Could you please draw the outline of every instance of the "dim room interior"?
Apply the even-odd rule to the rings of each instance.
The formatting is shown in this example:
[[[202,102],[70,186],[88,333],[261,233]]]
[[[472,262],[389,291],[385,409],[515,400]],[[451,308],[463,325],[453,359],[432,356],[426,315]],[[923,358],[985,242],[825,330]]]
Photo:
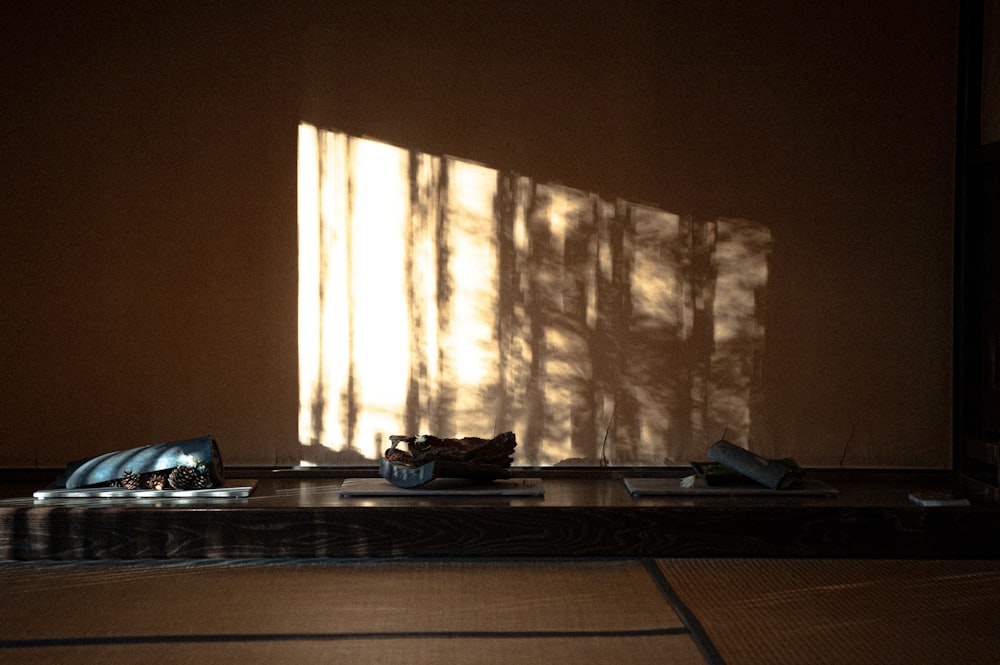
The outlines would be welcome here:
[[[148,656],[175,662],[287,659],[340,662],[519,662],[834,663],[992,662],[1000,642],[1000,355],[1000,234],[1000,1],[484,0],[141,2],[45,0],[0,8],[3,172],[0,191],[3,327],[0,390],[0,657],[5,662],[89,662]],[[90,493],[59,494],[78,465],[103,455],[210,436],[224,497],[167,484],[143,494],[115,479]],[[382,475],[393,435],[488,439],[510,431],[518,442],[502,480],[398,488]],[[796,469],[797,489],[713,485],[703,466],[718,441]]]

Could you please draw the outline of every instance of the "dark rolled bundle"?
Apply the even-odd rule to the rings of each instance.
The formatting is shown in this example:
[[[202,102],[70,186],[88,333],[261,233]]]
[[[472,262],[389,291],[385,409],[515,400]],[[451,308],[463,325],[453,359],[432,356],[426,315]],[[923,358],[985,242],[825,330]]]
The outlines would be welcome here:
[[[784,460],[774,460],[757,455],[726,440],[719,440],[708,450],[708,456],[712,459],[737,472],[771,489],[782,490],[795,488],[801,480],[803,473],[797,466]]]

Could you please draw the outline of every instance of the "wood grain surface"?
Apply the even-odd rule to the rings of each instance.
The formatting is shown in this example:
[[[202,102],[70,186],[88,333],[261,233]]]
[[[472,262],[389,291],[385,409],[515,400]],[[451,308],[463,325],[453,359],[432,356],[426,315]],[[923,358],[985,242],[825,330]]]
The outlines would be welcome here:
[[[836,498],[697,497],[631,497],[620,478],[546,478],[544,497],[463,497],[413,495],[401,497],[341,497],[339,478],[261,478],[248,500],[122,500],[118,499],[43,501],[21,498],[0,500],[0,559],[93,559],[293,557],[506,557],[529,556],[782,557],[879,556],[883,557],[986,558],[1000,556],[1000,513],[995,504],[974,504],[967,508],[922,508],[907,501],[909,491],[941,486],[918,477],[890,482],[828,481],[840,491]]]

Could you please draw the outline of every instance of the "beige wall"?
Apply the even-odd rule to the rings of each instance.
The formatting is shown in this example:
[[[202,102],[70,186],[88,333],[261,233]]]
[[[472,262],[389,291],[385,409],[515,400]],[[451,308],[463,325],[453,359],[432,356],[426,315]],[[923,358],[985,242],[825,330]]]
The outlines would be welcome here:
[[[692,2],[674,3],[496,3],[498,10],[466,9],[466,3],[256,3],[223,3],[225,10],[194,3],[45,3],[18,11],[4,7],[1,22],[3,168],[0,236],[3,370],[0,379],[0,466],[49,466],[119,448],[213,432],[229,465],[298,463],[296,336],[296,126],[301,119],[435,153],[445,153],[686,214],[745,217],[769,226],[774,238],[766,323],[765,391],[758,449],[820,465],[837,465],[847,444],[847,466],[947,466],[951,455],[951,291],[957,2]]]

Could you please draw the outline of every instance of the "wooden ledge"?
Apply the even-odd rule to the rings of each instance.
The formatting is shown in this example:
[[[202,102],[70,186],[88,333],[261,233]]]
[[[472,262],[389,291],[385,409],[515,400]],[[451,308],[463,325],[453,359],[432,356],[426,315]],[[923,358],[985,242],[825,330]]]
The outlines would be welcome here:
[[[838,497],[632,497],[621,480],[636,470],[524,470],[527,475],[543,478],[543,497],[341,497],[339,491],[343,478],[374,475],[374,469],[298,470],[231,469],[229,479],[253,479],[257,486],[250,498],[234,500],[65,500],[36,502],[29,494],[52,480],[32,471],[2,475],[5,499],[0,500],[0,559],[276,558],[283,557],[385,558],[390,557],[803,557],[1000,558],[1000,510],[995,504],[975,502],[967,508],[926,508],[908,502],[909,491],[950,489],[951,474],[932,472],[809,472],[839,490]],[[677,474],[678,470],[644,471],[655,474]]]

